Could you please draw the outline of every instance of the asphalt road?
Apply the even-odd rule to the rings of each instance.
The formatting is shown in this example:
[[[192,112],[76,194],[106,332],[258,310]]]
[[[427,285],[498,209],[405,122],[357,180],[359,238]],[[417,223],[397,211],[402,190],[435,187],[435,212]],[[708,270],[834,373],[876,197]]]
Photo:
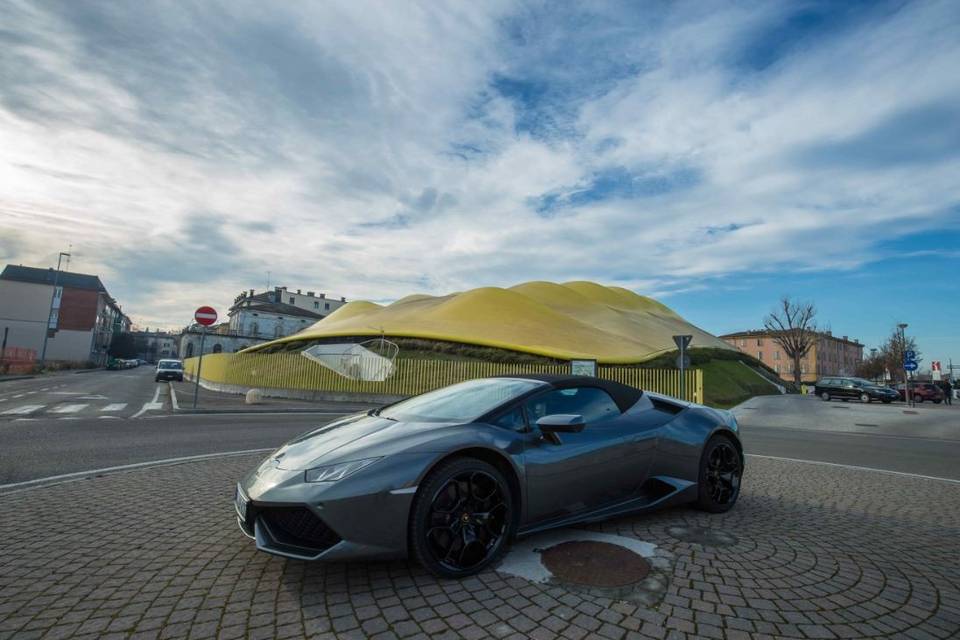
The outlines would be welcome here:
[[[126,371],[74,374],[0,383],[0,485],[95,469],[188,456],[277,447],[289,438],[357,409],[353,405],[316,404],[317,413],[198,414],[192,415],[172,413],[166,385],[153,383],[151,366]],[[960,480],[960,407],[941,407],[904,415],[902,407],[885,405],[829,404],[797,396],[756,398],[738,409],[746,453],[874,468]],[[126,404],[122,410],[105,411],[106,407]],[[69,412],[57,411],[66,404],[72,406]],[[23,414],[22,406],[36,407]]]
[[[110,420],[161,411],[169,407],[166,384],[154,382],[154,366],[143,366],[132,369],[113,371],[102,370],[82,373],[68,373],[0,383],[0,422],[92,418]]]

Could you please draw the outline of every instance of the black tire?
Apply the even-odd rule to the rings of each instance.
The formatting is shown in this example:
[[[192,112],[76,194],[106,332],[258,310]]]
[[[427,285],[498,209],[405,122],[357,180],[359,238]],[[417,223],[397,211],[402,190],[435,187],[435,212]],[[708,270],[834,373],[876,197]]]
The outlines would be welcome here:
[[[500,471],[490,464],[474,458],[455,458],[434,468],[422,482],[412,505],[408,532],[411,555],[433,575],[444,578],[460,578],[478,573],[498,560],[506,549],[516,530],[517,524],[516,510],[509,484]]]
[[[892,400],[888,399],[886,399],[881,401],[885,404],[891,404],[892,402]]]
[[[823,401],[830,402],[831,398],[830,394],[826,391],[825,391],[820,394],[820,396]]]
[[[940,399],[936,399],[932,401],[936,404],[939,404],[943,401]]]
[[[731,509],[736,502],[740,492],[743,469],[743,460],[733,441],[725,436],[713,436],[705,445],[701,458],[698,483],[698,499],[696,503],[697,508],[712,513],[722,513]]]
[[[870,396],[866,393],[862,393],[860,396],[860,402],[868,404],[872,401],[871,400]]]
[[[915,402],[919,403],[923,403],[924,402],[924,398],[921,396],[915,396],[912,398]]]
[[[155,382],[159,382],[160,381],[159,377],[155,377]]]

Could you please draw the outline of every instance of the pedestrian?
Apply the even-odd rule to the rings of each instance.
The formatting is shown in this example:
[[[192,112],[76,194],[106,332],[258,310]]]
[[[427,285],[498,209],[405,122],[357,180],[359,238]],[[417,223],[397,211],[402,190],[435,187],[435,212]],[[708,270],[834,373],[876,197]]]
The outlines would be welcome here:
[[[948,405],[952,405],[952,401],[953,391],[951,383],[946,379],[940,381],[939,385],[942,390],[944,394],[944,402]]]
[[[942,379],[935,384],[940,388],[944,395],[944,403],[949,405],[952,404],[952,385],[948,380]]]

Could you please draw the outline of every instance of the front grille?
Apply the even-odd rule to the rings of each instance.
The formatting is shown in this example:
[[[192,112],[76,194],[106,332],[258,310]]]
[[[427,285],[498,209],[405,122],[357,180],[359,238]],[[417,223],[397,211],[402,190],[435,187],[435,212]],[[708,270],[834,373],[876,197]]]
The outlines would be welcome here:
[[[281,544],[321,551],[326,550],[341,541],[340,537],[310,510],[304,507],[279,507],[275,508],[265,508],[260,511],[260,515],[265,519],[270,531],[277,542]]]

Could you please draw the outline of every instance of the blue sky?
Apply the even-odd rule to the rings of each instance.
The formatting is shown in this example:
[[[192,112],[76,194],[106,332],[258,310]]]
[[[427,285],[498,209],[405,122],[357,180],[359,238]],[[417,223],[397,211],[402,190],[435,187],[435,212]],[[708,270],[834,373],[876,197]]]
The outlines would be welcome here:
[[[440,2],[134,3],[0,0],[0,250],[0,261],[49,266],[71,244],[73,269],[98,273],[139,325],[181,327],[201,302],[225,309],[238,291],[273,283],[386,302],[413,292],[438,293],[538,279],[599,281],[656,297],[715,334],[757,326],[782,293],[814,301],[833,332],[878,344],[897,321],[909,322],[925,358],[960,361],[956,273],[960,264],[960,6],[955,2]]]

